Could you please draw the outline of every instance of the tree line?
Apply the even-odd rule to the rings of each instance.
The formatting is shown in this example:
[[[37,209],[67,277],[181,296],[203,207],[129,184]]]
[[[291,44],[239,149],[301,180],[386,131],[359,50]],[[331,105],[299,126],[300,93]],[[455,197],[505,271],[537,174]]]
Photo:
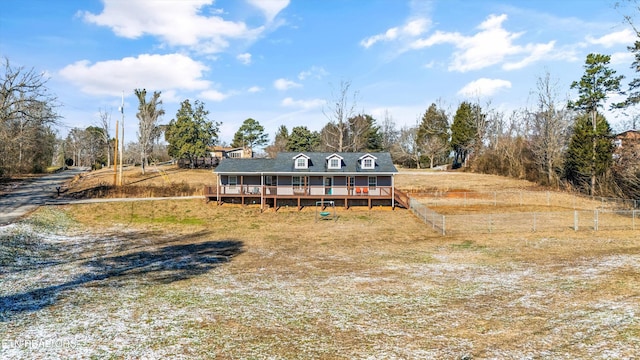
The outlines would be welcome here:
[[[412,124],[398,128],[392,116],[387,111],[380,120],[363,111],[356,112],[358,92],[351,91],[351,82],[342,81],[323,111],[328,121],[318,132],[301,125],[289,129],[283,125],[279,127],[271,141],[260,123],[252,118],[245,119],[234,135],[231,146],[253,148],[264,147],[265,155],[272,157],[281,151],[365,152],[388,151],[396,164],[406,167],[431,168],[443,165],[475,171],[531,180],[544,185],[569,188],[592,194],[640,197],[640,157],[638,147],[624,147],[618,150],[614,145],[614,134],[603,112],[608,96],[614,93],[625,94],[625,101],[610,107],[620,109],[635,106],[640,100],[640,79],[631,80],[628,91],[621,90],[621,77],[609,67],[610,55],[588,54],[585,61],[583,77],[571,84],[579,97],[568,101],[559,98],[560,89],[548,72],[538,78],[535,90],[536,102],[532,108],[519,109],[507,114],[495,110],[490,103],[481,104],[477,101],[462,101],[453,112],[440,103],[433,103]],[[84,129],[72,128],[65,139],[56,139],[55,127],[59,120],[57,99],[47,88],[45,75],[20,67],[14,69],[5,58],[0,97],[0,176],[42,171],[51,164],[61,164],[100,167],[111,165],[116,146],[114,139],[110,137],[111,115],[100,109],[98,122]],[[138,123],[137,140],[126,145],[124,153],[124,162],[140,164],[142,173],[152,160],[185,159],[192,160],[210,155],[212,146],[219,144],[218,134],[221,123],[209,119],[209,112],[201,100],[184,100],[174,117],[166,124],[159,123],[165,114],[159,90],[148,96],[147,89],[134,89],[138,104],[136,116]],[[640,72],[640,40],[630,49],[635,57],[632,67]]]

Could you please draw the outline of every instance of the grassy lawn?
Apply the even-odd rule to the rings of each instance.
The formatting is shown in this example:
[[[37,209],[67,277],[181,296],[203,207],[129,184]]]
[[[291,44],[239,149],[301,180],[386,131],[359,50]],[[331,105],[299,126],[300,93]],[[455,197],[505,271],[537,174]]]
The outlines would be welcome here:
[[[199,200],[95,204],[42,208],[22,223],[0,228],[0,358],[83,358],[359,359],[481,359],[485,358],[630,359],[640,353],[640,240],[637,232],[583,232],[464,235],[441,237],[406,210],[368,209],[338,210],[338,221],[316,221],[315,208],[260,213],[257,208],[207,204]]]

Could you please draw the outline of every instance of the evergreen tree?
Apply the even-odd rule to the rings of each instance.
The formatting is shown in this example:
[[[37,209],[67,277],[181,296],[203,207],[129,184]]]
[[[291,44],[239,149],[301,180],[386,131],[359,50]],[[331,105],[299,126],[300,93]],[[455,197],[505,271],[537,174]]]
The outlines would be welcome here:
[[[235,134],[233,140],[231,144],[232,147],[247,147],[252,149],[256,146],[262,146],[268,144],[268,135],[264,131],[264,127],[257,121],[251,118],[247,118],[243,123]]]
[[[423,116],[417,132],[418,142],[422,150],[422,154],[429,158],[431,169],[434,165],[434,160],[446,157],[446,153],[449,148],[449,126],[448,117],[443,109],[437,109],[436,103],[432,103]]]
[[[293,128],[287,142],[286,149],[293,152],[315,151],[318,147],[320,143],[320,135],[316,132],[312,132],[305,126],[298,126]]]
[[[584,65],[585,71],[579,82],[575,80],[571,85],[571,89],[578,89],[579,97],[576,101],[570,101],[568,104],[569,108],[577,110],[582,114],[586,114],[591,116],[591,122],[592,130],[590,134],[592,138],[590,142],[592,147],[591,153],[591,180],[590,193],[594,196],[597,176],[602,173],[598,170],[600,167],[600,160],[601,156],[611,156],[610,151],[605,155],[597,153],[599,148],[598,144],[601,139],[608,137],[610,134],[609,124],[603,125],[598,124],[598,119],[602,119],[606,122],[602,116],[598,116],[598,108],[602,107],[610,93],[616,92],[620,92],[620,83],[624,76],[615,76],[616,72],[608,67],[610,59],[610,55],[594,54],[588,54]],[[608,161],[608,165],[612,164]],[[601,132],[606,129],[606,132]]]
[[[188,100],[184,100],[176,114],[176,118],[171,120],[165,132],[165,139],[169,143],[168,150],[169,155],[177,159],[188,158],[193,165],[195,159],[206,155],[209,147],[214,145],[217,139],[220,123],[209,121],[207,117],[209,112],[204,109],[204,104],[198,100],[196,100],[193,107]]]
[[[281,125],[275,135],[273,143],[265,148],[267,155],[271,158],[275,158],[278,152],[286,151],[287,147],[287,143],[289,138],[289,133],[287,128],[285,125]]]
[[[593,128],[593,118],[590,113],[585,113],[577,117],[567,151],[564,167],[565,178],[574,185],[585,190],[591,190],[594,185],[590,185],[590,180],[593,174],[597,177],[602,177],[613,164],[613,152],[614,148],[611,138],[612,138],[611,129],[606,119],[601,114],[597,114],[596,129],[595,134]],[[596,139],[595,152],[594,152],[593,139]],[[595,157],[595,164],[593,160]]]
[[[356,152],[367,151],[369,152],[382,151],[382,137],[377,126],[375,120],[371,115],[361,114],[348,119],[349,128],[348,135],[348,143],[352,144],[349,150]]]
[[[477,128],[474,116],[474,111],[479,112],[479,106],[470,104],[470,103],[466,101],[461,103],[456,112],[451,129],[451,145],[455,153],[455,157],[454,166],[461,166],[466,160],[469,153],[473,147],[477,132]]]

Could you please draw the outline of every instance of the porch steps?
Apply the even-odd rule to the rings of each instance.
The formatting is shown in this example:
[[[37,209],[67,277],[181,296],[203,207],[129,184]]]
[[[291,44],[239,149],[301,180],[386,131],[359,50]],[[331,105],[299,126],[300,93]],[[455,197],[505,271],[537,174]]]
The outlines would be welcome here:
[[[397,189],[394,189],[394,199],[400,206],[406,208],[407,210],[410,206],[409,207],[410,200],[409,196],[405,193]]]

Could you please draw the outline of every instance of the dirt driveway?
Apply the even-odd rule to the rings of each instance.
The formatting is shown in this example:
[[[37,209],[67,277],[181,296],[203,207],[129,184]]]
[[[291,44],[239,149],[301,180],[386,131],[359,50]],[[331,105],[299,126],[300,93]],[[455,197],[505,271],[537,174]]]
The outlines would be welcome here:
[[[4,225],[15,221],[26,214],[32,211],[49,200],[57,196],[57,187],[61,186],[67,181],[74,178],[77,175],[88,170],[81,168],[74,168],[57,173],[48,175],[32,180],[23,182],[19,184],[8,193],[0,196],[0,225]]]

